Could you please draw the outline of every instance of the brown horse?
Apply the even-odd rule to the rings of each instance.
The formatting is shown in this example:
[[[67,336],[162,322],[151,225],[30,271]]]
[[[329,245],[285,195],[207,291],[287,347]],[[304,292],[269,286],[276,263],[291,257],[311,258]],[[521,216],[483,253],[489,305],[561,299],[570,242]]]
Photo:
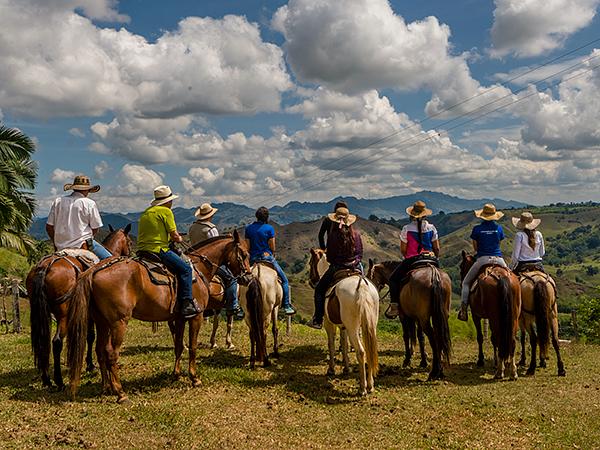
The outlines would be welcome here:
[[[560,354],[558,338],[558,313],[554,280],[547,274],[541,271],[522,272],[519,277],[521,288],[522,304],[520,320],[521,334],[521,358],[518,365],[525,365],[525,330],[530,335],[531,357],[530,366],[525,374],[534,376],[536,368],[536,355],[537,343],[540,348],[540,367],[546,367],[546,361],[548,357],[549,337],[551,336],[553,346],[557,356],[558,376],[565,376],[566,372]]]
[[[27,277],[26,282],[30,306],[31,339],[35,365],[40,371],[43,384],[48,387],[52,386],[49,375],[50,360],[51,322],[51,313],[57,321],[57,332],[52,339],[52,347],[54,363],[54,382],[60,390],[64,387],[60,364],[60,360],[63,344],[67,331],[67,315],[69,303],[66,295],[75,285],[77,278],[85,269],[84,264],[76,257],[53,254],[43,258],[37,265],[32,268]],[[103,241],[103,246],[115,256],[126,256],[130,254],[131,241],[129,237],[131,226],[129,223],[124,229],[115,230],[109,225],[110,234]],[[86,358],[87,370],[91,372],[94,368],[92,357],[92,345],[95,337],[93,324],[89,324],[87,337],[88,349]]]
[[[212,312],[213,316],[213,326],[210,341],[210,348],[217,348],[216,339],[216,335],[218,328],[221,312],[225,307],[225,289],[221,281],[217,278],[213,278],[210,282],[210,294],[207,306],[207,311]],[[234,318],[234,314],[226,314],[226,349],[234,349],[235,347],[232,342],[232,331]]]
[[[183,339],[186,320],[173,312],[177,292],[171,286],[153,284],[145,267],[133,259],[121,258],[93,267],[81,276],[73,292],[69,312],[68,338],[67,342],[72,394],[75,395],[80,379],[83,362],[83,350],[90,309],[98,330],[96,350],[101,372],[104,392],[116,393],[119,404],[128,400],[121,384],[118,371],[118,359],[128,322],[133,317],[139,320],[155,322],[168,321],[174,337],[175,351],[175,363],[173,375],[178,378],[181,373],[180,363],[183,350]],[[193,294],[202,312],[206,308],[209,296],[208,283],[220,265],[226,264],[234,275],[250,274],[248,248],[235,230],[233,236],[222,236],[209,239],[185,251],[194,267],[197,278],[193,286]],[[189,375],[194,386],[200,385],[196,372],[196,352],[198,331],[203,320],[202,313],[189,320]]]
[[[515,381],[518,377],[514,358],[516,333],[518,328],[521,309],[521,291],[519,281],[515,274],[508,269],[500,266],[485,266],[480,272],[476,281],[477,285],[476,289],[471,291],[469,298],[474,323],[477,331],[478,351],[477,365],[481,367],[484,365],[483,338],[481,323],[482,318],[489,320],[491,332],[491,339],[494,350],[494,360],[496,368],[495,379],[503,379],[505,366],[509,365],[510,373],[509,378]],[[462,281],[468,271],[475,261],[475,257],[463,251],[460,267]]]
[[[417,329],[416,336],[412,333],[410,328],[406,326],[404,321],[402,321],[403,331],[403,337],[405,344],[405,358],[403,362],[403,367],[410,367],[412,357],[414,350],[415,341],[418,340],[420,353],[420,362],[419,367],[424,368],[428,366],[425,344],[425,337],[422,329],[420,323],[417,323]],[[368,278],[373,282],[379,291],[387,284],[389,287],[389,279],[394,271],[400,263],[399,261],[385,261],[381,263],[375,264],[373,260],[369,258],[369,268],[367,274]]]
[[[442,359],[449,363],[451,352],[451,340],[448,322],[451,294],[451,281],[448,275],[440,269],[432,265],[414,269],[410,273],[408,282],[401,289],[399,302],[401,319],[403,327],[406,352],[404,366],[409,365],[412,352],[411,337],[414,344],[415,338],[415,322],[426,333],[432,349],[432,366],[428,379],[432,380],[444,378],[442,363]],[[385,263],[372,265],[370,260],[369,277],[381,283],[384,278],[381,272],[388,272],[393,264]],[[424,360],[426,365],[426,357],[422,346],[422,364]],[[378,287],[383,285],[375,283]]]

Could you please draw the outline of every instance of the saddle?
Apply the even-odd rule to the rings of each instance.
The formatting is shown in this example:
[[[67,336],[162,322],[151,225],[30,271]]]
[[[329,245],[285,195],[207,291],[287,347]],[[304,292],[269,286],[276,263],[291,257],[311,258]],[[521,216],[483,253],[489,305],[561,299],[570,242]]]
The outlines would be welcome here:
[[[89,250],[72,248],[68,248],[56,252],[49,256],[55,256],[60,258],[69,257],[76,259],[82,266],[84,271],[96,264],[100,261],[99,257]],[[75,269],[79,272],[79,267]]]
[[[137,251],[137,255],[132,259],[143,266],[146,270],[150,279],[154,284],[172,286],[176,290],[177,281],[175,275],[171,273],[156,254],[146,251]]]
[[[553,288],[556,297],[558,297],[558,294],[555,280],[548,274],[544,271],[540,270],[529,270],[527,271],[520,271],[518,275],[520,284],[526,280],[530,281],[535,285],[536,281],[541,280],[547,283],[550,283]]]
[[[522,273],[537,272],[546,273],[541,263],[533,262],[531,263],[523,264],[519,266],[517,266],[519,270],[517,271],[519,272],[514,272],[518,275],[524,274]]]
[[[480,270],[477,277],[473,282],[470,289],[471,294],[475,292],[479,287],[480,282],[484,280],[489,277],[492,277],[499,281],[499,277],[492,271],[497,268],[501,268],[510,273],[509,269],[503,267],[496,264],[489,264],[483,266]]]
[[[409,269],[404,277],[400,280],[399,285],[399,292],[401,292],[403,288],[410,280],[412,273],[416,270],[426,267],[432,267],[439,268],[439,263],[438,259],[434,256],[424,254],[423,256],[412,263]]]
[[[365,276],[361,272],[355,269],[341,269],[335,272],[330,288],[326,291],[326,300],[327,316],[332,323],[336,325],[342,325],[339,300],[335,294],[335,286],[344,279],[357,276],[361,277]]]

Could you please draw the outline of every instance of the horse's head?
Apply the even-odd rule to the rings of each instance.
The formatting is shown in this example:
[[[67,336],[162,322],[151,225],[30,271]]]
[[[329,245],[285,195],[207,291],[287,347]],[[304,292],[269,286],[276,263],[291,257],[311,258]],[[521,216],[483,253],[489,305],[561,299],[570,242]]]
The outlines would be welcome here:
[[[309,272],[309,284],[313,289],[319,281],[322,275],[319,271],[319,262],[324,258],[326,254],[324,250],[320,249],[310,248]]]
[[[460,268],[461,281],[463,280],[469,270],[473,265],[475,261],[475,256],[469,254],[465,251],[463,250],[461,254],[462,258],[461,257]]]
[[[122,229],[115,230],[111,225],[108,226],[110,233],[103,241],[104,246],[113,256],[129,256],[131,252],[132,242],[129,234],[131,230],[131,222]]]
[[[369,265],[367,273],[367,278],[374,284],[378,291],[384,287],[387,282],[387,278],[385,277],[383,264],[375,264],[373,260],[369,257]]]
[[[233,236],[233,241],[227,245],[225,252],[225,263],[229,268],[234,276],[239,277],[241,284],[247,284],[252,276],[249,255],[249,249],[246,242],[240,238],[238,231],[234,229]]]

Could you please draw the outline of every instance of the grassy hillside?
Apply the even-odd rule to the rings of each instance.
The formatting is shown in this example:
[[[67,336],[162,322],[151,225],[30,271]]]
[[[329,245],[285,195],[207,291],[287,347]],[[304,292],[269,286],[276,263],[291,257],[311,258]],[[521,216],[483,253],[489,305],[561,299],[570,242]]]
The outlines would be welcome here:
[[[29,270],[29,265],[25,257],[17,253],[2,247],[0,247],[0,277],[7,276],[14,276],[24,278]]]

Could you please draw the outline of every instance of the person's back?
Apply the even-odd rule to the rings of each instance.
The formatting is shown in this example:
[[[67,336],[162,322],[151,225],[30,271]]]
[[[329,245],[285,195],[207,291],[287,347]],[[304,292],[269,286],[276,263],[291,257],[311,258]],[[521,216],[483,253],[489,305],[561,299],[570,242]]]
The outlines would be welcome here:
[[[513,224],[518,230],[515,236],[514,245],[511,261],[511,267],[515,273],[520,273],[521,271],[534,269],[544,271],[542,260],[545,254],[545,245],[542,233],[536,229],[542,221],[539,219],[535,219],[530,212],[524,211],[519,218],[513,217],[512,220]]]
[[[219,209],[213,207],[208,203],[203,203],[195,212],[196,220],[193,222],[188,231],[188,236],[190,241],[190,245],[195,246],[211,238],[220,235],[216,226],[211,220],[218,210]]]
[[[257,260],[264,256],[272,256],[273,253],[269,245],[269,240],[275,237],[275,233],[274,229],[270,224],[257,221],[245,227],[245,237],[250,241],[250,260],[253,261]]]
[[[437,230],[434,225],[425,220],[420,221],[421,228],[421,232],[419,235],[419,222],[413,220],[402,228],[401,233],[401,242],[406,243],[406,253],[404,254],[404,258],[411,258],[424,253],[434,252],[434,242],[438,240],[438,235]]]
[[[155,205],[147,208],[142,214],[139,219],[138,228],[138,237],[137,246],[138,250],[148,251],[155,253],[160,253],[160,251],[167,251],[169,247],[170,233],[176,230],[174,216],[170,208],[160,205]]]
[[[500,247],[500,243],[504,238],[503,227],[494,221],[483,221],[482,223],[474,227],[471,234],[471,239],[477,242],[477,257],[486,256],[494,256],[501,257],[502,253]]]

